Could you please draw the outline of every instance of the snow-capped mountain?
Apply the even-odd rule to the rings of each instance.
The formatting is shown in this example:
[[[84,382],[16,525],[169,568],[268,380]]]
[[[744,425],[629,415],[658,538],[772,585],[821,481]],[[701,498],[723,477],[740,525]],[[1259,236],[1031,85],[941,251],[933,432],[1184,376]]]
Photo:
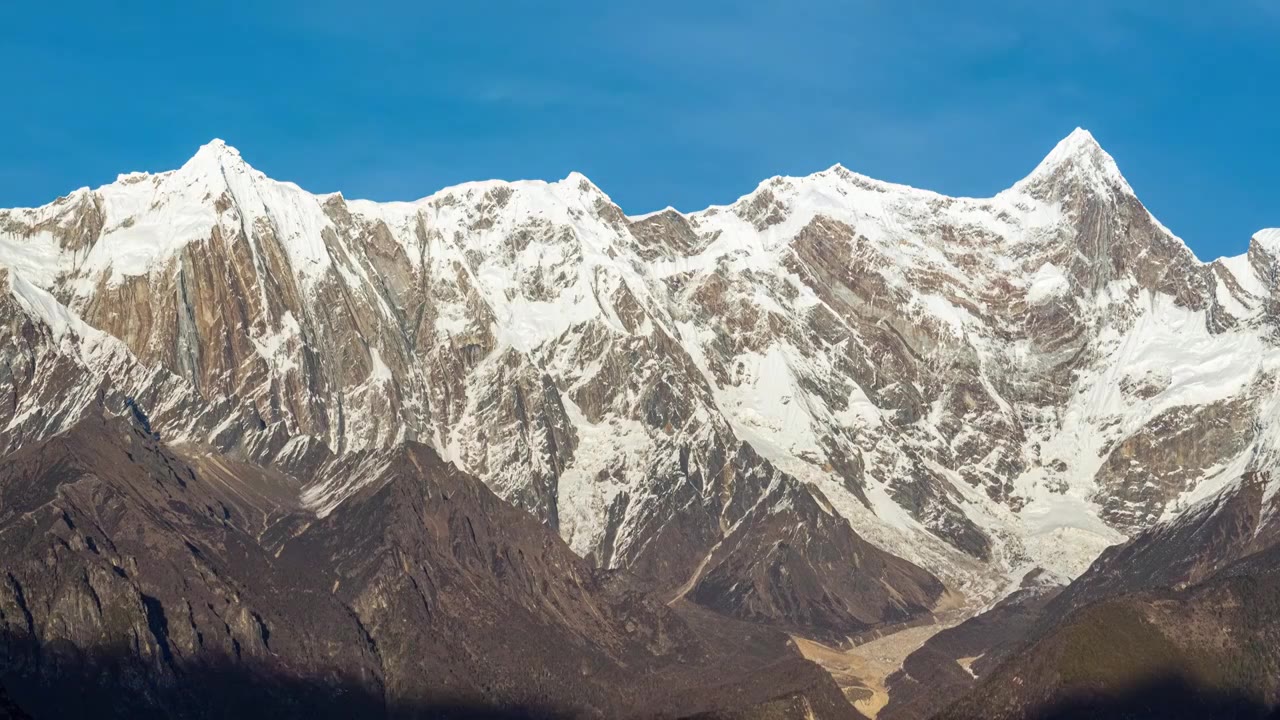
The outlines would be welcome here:
[[[947,587],[978,600],[993,599],[1034,567],[1074,578],[1105,548],[1270,464],[1280,431],[1272,390],[1280,360],[1276,336],[1280,230],[1259,231],[1245,255],[1203,263],[1143,207],[1111,158],[1085,130],[1075,130],[1024,179],[992,198],[955,198],[866,178],[839,166],[802,178],[775,177],[728,206],[628,216],[588,179],[467,183],[412,202],[378,203],[307,191],[266,177],[219,140],[208,144],[178,171],[126,175],[97,190],[81,189],[44,207],[0,211],[0,264],[7,268],[0,314],[14,339],[0,350],[0,447],[14,449],[67,428],[95,396],[137,397],[167,441],[277,467],[303,481],[300,501],[322,518],[379,475],[378,450],[419,441],[559,532],[577,553],[604,567],[628,567],[669,598],[682,597],[735,616],[837,637],[929,610]]]

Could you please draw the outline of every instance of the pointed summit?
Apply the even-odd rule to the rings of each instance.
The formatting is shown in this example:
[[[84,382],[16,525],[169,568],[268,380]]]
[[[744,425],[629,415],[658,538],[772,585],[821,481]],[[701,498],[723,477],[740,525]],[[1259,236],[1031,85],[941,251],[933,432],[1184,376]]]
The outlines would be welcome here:
[[[1081,127],[1077,127],[1057,144],[1055,150],[1085,151],[1090,152],[1102,149],[1091,132]]]
[[[1078,127],[1061,140],[1039,165],[1032,175],[1046,169],[1053,169],[1069,163],[1087,163],[1115,168],[1114,160],[1102,148],[1091,133],[1087,130]]]
[[[1104,150],[1088,130],[1078,127],[1056,145],[1031,173],[1012,188],[1039,197],[1061,196],[1075,190],[1094,190],[1108,195],[1114,190],[1132,194],[1132,190],[1123,176],[1111,155]]]
[[[222,172],[230,168],[245,169],[249,167],[242,158],[239,151],[218,138],[214,138],[200,147],[197,151],[182,167],[182,171],[193,171],[200,173],[215,171]]]
[[[561,182],[569,186],[585,190],[594,189],[599,190],[598,186],[586,176],[582,173],[577,171],[571,171]]]

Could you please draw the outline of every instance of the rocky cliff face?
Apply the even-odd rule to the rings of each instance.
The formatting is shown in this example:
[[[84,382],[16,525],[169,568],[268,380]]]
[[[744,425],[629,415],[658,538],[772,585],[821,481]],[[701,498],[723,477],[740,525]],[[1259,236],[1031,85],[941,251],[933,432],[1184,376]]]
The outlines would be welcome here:
[[[175,172],[127,175],[97,190],[82,189],[41,208],[0,210],[0,320],[11,339],[0,350],[0,450],[20,453],[131,397],[146,409],[165,444],[188,454],[280,474],[268,494],[288,496],[302,517],[345,517],[370,488],[383,486],[382,454],[421,444],[557,533],[596,569],[625,570],[661,597],[831,640],[929,612],[947,586],[976,599],[995,599],[1037,568],[1064,579],[1080,574],[1102,550],[1270,467],[1280,430],[1274,402],[1280,232],[1260,231],[1244,256],[1203,263],[1146,211],[1105,150],[1077,129],[1024,179],[991,199],[952,198],[864,177],[839,166],[802,178],[771,178],[735,203],[698,212],[628,216],[581,174],[556,182],[472,182],[408,203],[375,203],[313,193],[263,176],[223,142],[211,142]],[[260,542],[289,527],[264,508]]]

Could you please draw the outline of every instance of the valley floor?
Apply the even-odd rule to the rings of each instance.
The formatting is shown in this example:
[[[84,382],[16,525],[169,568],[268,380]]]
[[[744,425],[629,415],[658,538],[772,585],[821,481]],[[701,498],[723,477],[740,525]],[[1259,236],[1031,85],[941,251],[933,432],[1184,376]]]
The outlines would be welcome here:
[[[977,613],[981,609],[966,601],[963,596],[948,594],[927,624],[906,624],[886,634],[862,641],[846,649],[832,647],[803,637],[793,636],[793,640],[804,657],[818,664],[828,672],[857,710],[870,718],[875,718],[889,701],[886,683],[889,676],[900,669],[906,657],[919,648],[935,634],[957,625]]]

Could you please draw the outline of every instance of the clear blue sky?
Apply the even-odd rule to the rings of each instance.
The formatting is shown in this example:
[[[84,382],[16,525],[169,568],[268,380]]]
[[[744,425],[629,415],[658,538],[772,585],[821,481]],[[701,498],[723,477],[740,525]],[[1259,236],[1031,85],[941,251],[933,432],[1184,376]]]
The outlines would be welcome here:
[[[839,162],[861,173],[953,194],[988,195],[1016,181],[1076,125],[1087,127],[1112,154],[1149,208],[1205,258],[1244,251],[1252,231],[1280,222],[1280,0],[1023,2],[922,2],[885,0],[492,2],[132,2],[64,0],[44,10],[35,2],[8,2],[0,10],[0,59],[5,101],[0,117],[0,206],[40,204],[79,186],[109,183],[120,171],[173,169],[213,136],[224,138],[260,170],[315,191],[341,190],[349,197],[410,200],[457,181],[491,178],[559,178],[576,169],[588,175],[631,214],[671,205],[686,211],[733,200],[772,174],[806,174]]]

